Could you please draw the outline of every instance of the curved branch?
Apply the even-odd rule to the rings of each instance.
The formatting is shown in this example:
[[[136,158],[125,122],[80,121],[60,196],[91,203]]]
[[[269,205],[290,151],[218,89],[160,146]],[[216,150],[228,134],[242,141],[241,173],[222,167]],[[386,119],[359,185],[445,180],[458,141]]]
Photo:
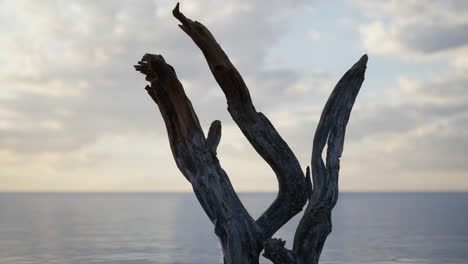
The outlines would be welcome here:
[[[348,70],[338,83],[331,94],[323,110],[314,138],[314,142],[311,161],[312,165],[313,192],[304,214],[295,233],[293,249],[299,260],[298,263],[317,263],[324,244],[327,237],[331,230],[331,212],[337,201],[338,197],[338,177],[340,166],[340,158],[342,154],[346,128],[353,105],[363,82],[368,58],[365,54],[350,70]],[[322,151],[328,141],[326,165],[322,159]]]
[[[261,249],[258,245],[259,231],[255,222],[244,207],[234,190],[227,175],[220,165],[215,153],[216,147],[220,140],[221,134],[221,125],[218,120],[212,123],[207,141],[204,135],[195,112],[190,101],[185,94],[183,87],[178,79],[174,70],[161,55],[145,54],[135,69],[146,75],[146,79],[150,81],[151,85],[145,87],[149,94],[157,104],[164,120],[166,126],[172,152],[178,167],[185,177],[191,183],[198,200],[215,227],[215,233],[220,239],[224,254],[225,263],[257,263]]]
[[[179,4],[173,9],[173,14],[182,24],[178,26],[190,37],[200,49],[204,55],[211,71],[226,97],[228,106],[228,110],[233,119],[251,144],[264,160],[268,163],[275,173],[279,184],[279,190],[277,198],[265,212],[256,221],[262,230],[263,240],[271,237],[275,232],[295,215],[301,211],[307,200],[307,191],[305,177],[295,156],[289,147],[266,117],[255,109],[248,89],[241,76],[208,29],[200,23],[186,18],[179,10]]]

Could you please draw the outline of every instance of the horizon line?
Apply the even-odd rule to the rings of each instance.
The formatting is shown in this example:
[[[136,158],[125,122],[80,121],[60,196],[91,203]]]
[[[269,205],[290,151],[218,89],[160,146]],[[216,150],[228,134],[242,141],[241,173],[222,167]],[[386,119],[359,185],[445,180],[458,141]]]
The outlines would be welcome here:
[[[121,190],[98,190],[100,191],[94,190],[0,190],[0,193],[13,193],[22,194],[20,193],[28,194],[26,193],[33,194],[55,194],[53,193],[60,194],[88,194],[86,193],[93,194],[125,194],[150,193],[173,194],[193,194],[193,191],[167,190],[162,191],[154,190],[137,190],[133,191]],[[347,190],[343,191],[338,192],[340,193],[403,193],[468,193],[468,190]],[[236,193],[241,194],[271,194],[278,193],[278,191],[236,191]]]

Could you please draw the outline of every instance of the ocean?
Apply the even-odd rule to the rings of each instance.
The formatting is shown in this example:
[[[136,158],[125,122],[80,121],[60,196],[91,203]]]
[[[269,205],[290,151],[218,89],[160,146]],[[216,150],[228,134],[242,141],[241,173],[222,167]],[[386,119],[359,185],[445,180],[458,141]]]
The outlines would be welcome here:
[[[222,263],[221,251],[212,226],[193,194],[189,193],[0,193],[0,264],[154,264],[159,263],[196,264]],[[468,193],[342,193],[332,215],[333,229],[324,247],[320,263],[333,264],[352,264],[357,263],[390,264],[402,263],[413,264],[468,264]],[[261,214],[275,197],[275,193],[240,193],[241,199],[255,218]],[[274,236],[286,239],[289,249],[300,216],[296,216]],[[264,258],[261,263],[270,263]]]

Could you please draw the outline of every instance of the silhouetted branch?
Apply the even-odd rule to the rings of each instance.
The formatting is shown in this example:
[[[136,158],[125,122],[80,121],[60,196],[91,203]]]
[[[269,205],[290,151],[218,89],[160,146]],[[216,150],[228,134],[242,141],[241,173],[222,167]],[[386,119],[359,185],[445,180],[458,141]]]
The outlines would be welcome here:
[[[342,154],[346,128],[353,105],[363,82],[368,58],[366,54],[349,70],[348,70],[335,87],[324,108],[315,134],[312,155],[312,168],[313,190],[308,204],[296,231],[294,239],[293,250],[289,255],[295,257],[296,264],[309,263],[314,264],[318,262],[324,243],[332,228],[331,217],[331,212],[337,201],[338,197],[338,175],[340,167],[340,158]],[[322,152],[328,141],[326,165],[322,159]],[[278,252],[284,252],[288,250],[278,247]],[[276,262],[272,259],[273,263],[289,263],[287,262]]]
[[[261,249],[257,245],[259,234],[257,226],[240,201],[231,184],[227,175],[221,167],[216,156],[216,148],[221,138],[221,125],[219,121],[213,122],[209,134],[208,140],[206,140],[190,101],[187,97],[180,82],[177,78],[175,71],[160,55],[145,54],[135,69],[146,75],[146,79],[151,82],[151,86],[146,86],[146,90],[157,104],[164,120],[166,126],[173,155],[179,169],[191,184],[200,203],[208,216],[215,226],[215,231],[221,242],[226,263],[256,263]]]
[[[217,120],[212,122],[206,139],[190,100],[187,97],[174,69],[159,55],[145,54],[134,68],[147,76],[146,80],[152,84],[145,88],[158,106],[165,123],[173,156],[179,169],[191,184],[199,202],[215,227],[215,232],[221,242],[225,264],[258,263],[260,252],[265,249],[264,256],[277,264],[293,264],[317,263],[325,241],[331,230],[331,211],[337,202],[339,163],[343,148],[346,126],[355,100],[364,79],[367,60],[366,54],[343,76],[334,89],[323,110],[314,138],[311,163],[312,171],[307,167],[305,177],[294,154],[267,118],[255,109],[248,89],[241,76],[207,28],[200,23],[189,19],[181,13],[177,4],[172,13],[181,23],[180,28],[191,38],[204,54],[211,71],[226,97],[229,112],[233,119],[254,148],[275,172],[279,186],[278,196],[266,211],[255,221],[251,217],[239,199],[232,186],[227,175],[221,167],[217,157],[217,147],[221,139],[221,122]],[[285,241],[270,237],[295,215],[302,210],[308,199],[308,205],[296,231],[292,250],[285,249]],[[322,159],[322,151],[328,142],[326,164]]]
[[[229,112],[236,123],[254,148],[271,167],[275,173],[279,184],[279,192],[275,201],[260,217],[257,222],[261,229],[264,239],[271,237],[275,232],[295,215],[301,211],[307,200],[307,194],[305,177],[297,159],[289,147],[266,117],[255,109],[249,91],[240,74],[207,28],[200,23],[186,18],[179,10],[178,3],[172,13],[182,24],[178,26],[192,39],[201,50],[207,61],[211,71],[226,97]]]

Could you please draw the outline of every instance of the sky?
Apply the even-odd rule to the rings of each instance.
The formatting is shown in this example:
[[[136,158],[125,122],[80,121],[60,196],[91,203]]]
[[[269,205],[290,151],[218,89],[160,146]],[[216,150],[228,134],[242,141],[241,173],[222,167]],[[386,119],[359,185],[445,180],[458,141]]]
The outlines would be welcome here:
[[[181,10],[188,17],[201,22],[209,28],[243,76],[249,88],[256,108],[267,116],[295,153],[304,169],[310,162],[313,136],[322,109],[332,89],[342,75],[365,53],[369,56],[367,74],[349,121],[341,164],[340,191],[468,191],[468,0],[408,0],[395,1],[377,0],[312,1],[286,0],[261,1],[257,0],[186,0],[181,2]],[[175,166],[163,121],[157,108],[145,91],[145,79],[131,67],[146,53],[162,54],[175,69],[196,111],[206,134],[211,121],[221,120],[223,128],[218,157],[237,191],[277,191],[277,183],[274,173],[248,143],[227,112],[225,98],[210,72],[201,53],[189,37],[177,27],[178,22],[170,12],[177,2],[164,0],[150,1],[119,0],[111,1],[20,1],[0,0],[0,191],[191,191],[191,187]]]

